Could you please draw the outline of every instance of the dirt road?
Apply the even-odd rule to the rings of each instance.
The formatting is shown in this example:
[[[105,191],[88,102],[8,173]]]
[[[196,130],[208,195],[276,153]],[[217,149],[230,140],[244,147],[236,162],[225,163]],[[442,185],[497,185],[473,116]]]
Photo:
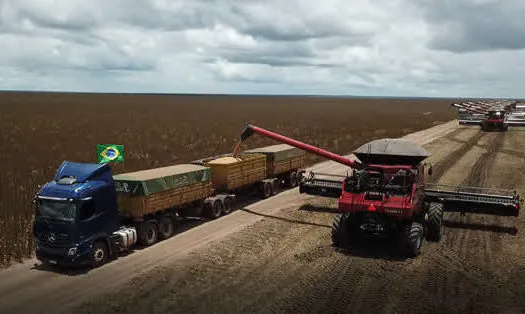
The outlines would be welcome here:
[[[481,311],[525,311],[523,278],[525,274],[521,263],[525,257],[522,234],[513,235],[512,225],[519,229],[525,225],[522,219],[498,218],[488,216],[470,217],[447,214],[445,238],[439,243],[425,243],[424,252],[419,258],[406,260],[396,256],[387,242],[378,243],[376,249],[357,248],[346,254],[336,253],[331,246],[330,230],[335,204],[331,201],[300,195],[295,189],[249,206],[228,216],[192,229],[164,242],[121,258],[89,273],[64,275],[33,268],[29,262],[0,272],[0,313],[72,312],[218,312],[313,312],[432,311],[444,312]],[[434,154],[430,159],[435,168],[435,180],[450,183],[470,183],[502,187],[515,187],[524,195],[525,185],[520,175],[525,169],[523,132],[518,129],[504,133],[480,133],[477,128],[457,128],[456,121],[407,136],[411,140],[424,145]],[[327,162],[316,166],[315,171],[338,173],[345,172],[338,164]]]

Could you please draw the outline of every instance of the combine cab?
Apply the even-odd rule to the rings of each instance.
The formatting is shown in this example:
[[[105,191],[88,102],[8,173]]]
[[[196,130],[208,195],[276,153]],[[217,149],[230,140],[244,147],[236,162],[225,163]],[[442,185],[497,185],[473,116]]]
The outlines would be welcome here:
[[[248,125],[240,139],[244,140],[252,134],[257,133],[321,156],[353,168],[350,175],[340,176],[311,173],[303,178],[300,184],[300,193],[338,198],[338,209],[340,213],[333,222],[332,240],[336,246],[345,247],[354,236],[384,236],[401,235],[401,247],[407,255],[414,257],[420,254],[422,242],[424,238],[430,241],[440,241],[443,230],[443,213],[448,210],[518,216],[521,200],[515,191],[481,189],[474,187],[451,186],[437,184],[425,185],[425,166],[423,162],[430,154],[422,148],[408,141],[397,139],[383,139],[370,142],[360,147],[353,152],[358,162],[321,149],[254,126]],[[431,165],[427,173],[432,176]]]

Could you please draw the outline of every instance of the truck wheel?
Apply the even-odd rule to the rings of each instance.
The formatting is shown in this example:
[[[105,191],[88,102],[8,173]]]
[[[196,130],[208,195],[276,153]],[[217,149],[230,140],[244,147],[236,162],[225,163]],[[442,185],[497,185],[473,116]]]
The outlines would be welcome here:
[[[158,238],[158,228],[156,222],[153,220],[151,220],[146,223],[144,223],[141,227],[141,243],[144,245],[148,246],[152,245],[156,243]]]
[[[351,235],[349,222],[350,222],[350,213],[344,213],[335,217],[332,226],[332,233],[331,233],[333,245],[339,248],[343,249],[348,247],[350,240]]]
[[[95,268],[99,267],[106,263],[106,262],[108,258],[108,250],[106,244],[101,241],[96,241],[93,245],[91,252],[91,258],[92,266]]]
[[[268,198],[272,196],[272,186],[270,182],[263,182],[262,188],[263,198]]]
[[[209,205],[206,206],[206,217],[212,219],[216,219],[220,217],[223,209],[222,203],[218,200],[215,200],[213,204]]]
[[[230,197],[226,197],[224,200],[223,204],[222,213],[223,215],[227,215],[227,214],[231,213],[232,209],[232,198]]]
[[[165,214],[160,217],[158,222],[159,230],[159,234],[160,238],[164,240],[169,238],[173,236],[175,227],[174,218],[170,215]]]
[[[279,190],[279,182],[278,180],[274,180],[272,184],[272,195],[274,195],[278,194]]]
[[[289,184],[290,182],[290,187],[296,187],[297,185],[297,174],[296,172],[292,172],[291,174],[290,172]]]
[[[420,255],[424,232],[423,225],[417,222],[413,222],[408,224],[405,228],[405,233],[406,249],[408,257],[416,257]]]
[[[443,232],[443,204],[441,203],[431,202],[429,205],[427,215],[428,215],[427,228],[427,240],[430,241],[437,242],[441,240]]]

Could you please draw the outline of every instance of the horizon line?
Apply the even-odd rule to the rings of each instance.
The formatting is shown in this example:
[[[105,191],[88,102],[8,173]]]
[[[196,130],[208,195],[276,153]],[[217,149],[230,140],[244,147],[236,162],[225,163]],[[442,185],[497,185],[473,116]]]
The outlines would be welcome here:
[[[450,96],[446,97],[442,96],[376,96],[354,95],[346,95],[342,94],[338,95],[328,94],[267,94],[231,93],[184,93],[150,92],[92,92],[70,91],[57,91],[35,90],[0,90],[0,93],[22,93],[45,94],[76,94],[99,95],[123,95],[168,96],[226,96],[230,97],[235,96],[240,97],[244,96],[251,97],[308,97],[331,98],[382,98],[423,99],[443,99],[447,100],[454,99],[495,99],[518,100],[522,98],[502,97],[491,97],[469,96],[458,97]]]

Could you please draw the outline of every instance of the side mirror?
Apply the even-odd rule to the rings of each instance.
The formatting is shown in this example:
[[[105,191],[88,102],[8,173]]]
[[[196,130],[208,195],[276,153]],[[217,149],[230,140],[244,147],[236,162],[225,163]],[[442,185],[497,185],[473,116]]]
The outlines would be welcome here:
[[[432,176],[433,170],[431,165],[428,170],[428,175],[431,176]]]

